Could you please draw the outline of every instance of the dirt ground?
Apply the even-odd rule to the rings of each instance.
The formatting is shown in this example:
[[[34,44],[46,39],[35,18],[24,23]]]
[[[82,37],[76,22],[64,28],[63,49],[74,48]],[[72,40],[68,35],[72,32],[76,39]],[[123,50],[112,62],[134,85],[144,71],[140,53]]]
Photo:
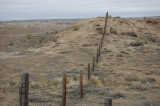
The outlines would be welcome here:
[[[66,20],[62,22],[62,28],[61,24],[53,23],[54,30],[41,30],[45,27],[52,26],[52,24],[48,25],[49,22],[38,22],[39,25],[35,24],[21,22],[23,25],[32,27],[37,25],[34,31],[26,32],[22,29],[18,32],[14,33],[6,31],[2,28],[0,28],[1,37],[0,42],[1,46],[0,57],[0,102],[2,106],[7,106],[18,105],[19,96],[18,91],[19,77],[22,73],[26,72],[30,74],[29,93],[29,104],[32,106],[55,106],[55,105],[59,106],[62,100],[62,81],[63,73],[66,72],[67,76],[67,105],[96,106],[103,105],[104,98],[109,97],[113,98],[113,106],[144,106],[152,104],[154,106],[160,106],[160,34],[160,18],[129,18],[109,17],[108,22],[107,31],[104,38],[103,45],[99,62],[95,67],[95,71],[92,73],[90,83],[87,79],[87,69],[88,63],[92,64],[93,59],[96,55],[96,51],[100,41],[104,24],[104,17],[99,17],[82,20]],[[79,99],[79,75],[80,71],[83,71],[84,77],[84,99]],[[19,24],[6,24],[13,27],[13,26],[20,27]],[[12,43],[9,42],[11,38],[15,38]],[[21,42],[21,40],[25,40],[28,43]],[[17,36],[18,34],[23,35],[23,37]],[[32,44],[35,39],[36,43]],[[42,31],[38,33],[37,31]]]

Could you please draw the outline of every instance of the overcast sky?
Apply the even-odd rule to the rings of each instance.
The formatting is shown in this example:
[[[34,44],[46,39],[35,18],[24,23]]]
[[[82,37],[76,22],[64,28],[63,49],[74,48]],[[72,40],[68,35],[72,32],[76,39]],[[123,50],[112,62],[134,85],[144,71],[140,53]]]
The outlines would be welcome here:
[[[60,19],[69,18],[87,18],[101,16],[105,16],[106,11],[109,11],[109,15],[115,16],[126,17],[133,17],[152,16],[160,16],[160,0],[0,0],[0,20],[14,20],[33,19],[57,19],[62,18]]]

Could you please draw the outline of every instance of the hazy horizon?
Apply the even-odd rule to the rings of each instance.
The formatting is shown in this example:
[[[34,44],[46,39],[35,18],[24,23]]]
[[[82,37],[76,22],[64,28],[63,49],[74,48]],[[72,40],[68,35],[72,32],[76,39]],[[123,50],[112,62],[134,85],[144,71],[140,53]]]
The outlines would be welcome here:
[[[156,16],[160,16],[160,1],[158,0],[147,1],[143,0],[93,0],[87,0],[89,1],[83,0],[80,1],[70,0],[43,0],[0,0],[0,12],[1,16],[0,17],[0,21],[21,20],[32,20],[53,19],[81,19],[95,17],[101,16],[99,17],[105,16],[105,14],[108,10],[110,16],[130,17],[141,17]]]

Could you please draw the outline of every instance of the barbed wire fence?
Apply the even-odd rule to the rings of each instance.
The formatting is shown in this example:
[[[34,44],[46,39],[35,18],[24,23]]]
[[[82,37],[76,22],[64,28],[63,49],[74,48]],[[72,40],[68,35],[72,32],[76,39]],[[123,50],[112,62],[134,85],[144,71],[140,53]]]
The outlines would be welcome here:
[[[107,11],[105,19],[105,23],[104,27],[102,31],[102,35],[100,39],[100,42],[96,50],[96,54],[94,58],[93,56],[93,60],[90,65],[90,63],[88,63],[88,71],[84,73],[81,71],[79,75],[78,74],[75,76],[79,76],[80,81],[79,86],[75,86],[75,87],[73,90],[69,91],[66,90],[72,88],[67,88],[67,74],[69,74],[68,72],[63,74],[63,89],[57,89],[56,92],[62,92],[62,95],[52,95],[52,99],[54,96],[56,99],[57,100],[53,100],[48,98],[38,98],[30,100],[30,102],[28,102],[28,98],[29,80],[29,74],[27,73],[22,74],[21,76],[19,88],[19,105],[22,106],[29,106],[27,105],[34,106],[53,106],[54,103],[54,106],[60,106],[58,105],[65,106],[84,106],[88,104],[96,105],[101,106],[101,105],[108,106],[112,106],[112,98],[104,98],[104,101],[100,102],[97,102],[92,100],[83,99],[84,97],[84,94],[86,94],[86,88],[84,88],[83,84],[83,80],[84,76],[82,75],[86,75],[89,83],[90,83],[91,76],[95,73],[95,66],[99,63],[100,55],[101,57],[101,52],[103,45],[104,38],[106,31],[108,20],[108,13]],[[73,100],[76,98],[72,97],[72,98],[66,95],[71,94],[73,94],[72,93],[77,95],[77,98],[79,94],[79,99],[82,100],[82,98],[84,103],[85,102],[87,102],[87,104],[83,103],[72,103],[67,102],[67,99],[71,99]],[[44,91],[45,95],[50,95],[49,93]],[[98,92],[105,93],[101,91],[100,91]],[[89,85],[91,84],[87,84]]]

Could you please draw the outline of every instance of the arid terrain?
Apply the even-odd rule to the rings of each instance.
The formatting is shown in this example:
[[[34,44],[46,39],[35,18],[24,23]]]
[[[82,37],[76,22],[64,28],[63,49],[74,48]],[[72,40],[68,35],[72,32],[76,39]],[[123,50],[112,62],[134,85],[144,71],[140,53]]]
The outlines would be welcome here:
[[[160,29],[160,18],[129,18],[111,17],[108,18],[107,30],[105,34],[100,58],[98,63],[95,67],[95,70],[92,74],[90,84],[87,80],[87,71],[88,63],[92,65],[93,57],[95,57],[97,48],[100,42],[105,21],[105,17],[100,17],[81,20],[56,20],[34,21],[24,21],[0,22],[0,106],[18,106],[19,102],[18,88],[19,84],[19,77],[23,72],[29,73],[29,106],[59,106],[62,100],[62,85],[63,73],[66,72],[67,76],[67,105],[88,106],[97,106],[102,105],[105,97],[113,97],[113,106],[151,106],[160,106]],[[84,77],[84,98],[80,100],[79,91],[79,75],[80,71],[83,71]]]

